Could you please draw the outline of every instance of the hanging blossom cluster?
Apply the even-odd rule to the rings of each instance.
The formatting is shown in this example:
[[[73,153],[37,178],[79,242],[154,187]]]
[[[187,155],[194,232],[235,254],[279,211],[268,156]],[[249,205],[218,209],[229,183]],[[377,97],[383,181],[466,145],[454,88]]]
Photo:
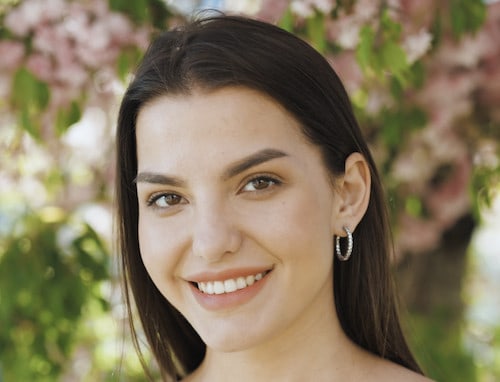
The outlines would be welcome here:
[[[11,37],[0,42],[0,98],[9,100],[12,90],[12,80],[17,70],[24,67],[38,79],[47,84],[50,91],[50,98],[47,110],[44,114],[43,121],[48,131],[58,109],[66,107],[71,101],[78,100],[84,95],[91,103],[93,98],[96,103],[113,98],[113,85],[117,77],[117,61],[121,53],[126,49],[136,47],[142,50],[146,47],[149,39],[149,30],[135,26],[125,15],[110,10],[106,1],[94,0],[85,1],[47,0],[24,0],[5,14],[3,24]]]
[[[109,158],[113,143],[112,134],[117,97],[123,90],[123,79],[118,69],[120,59],[129,52],[131,57],[125,64],[124,72],[133,68],[135,56],[146,49],[150,39],[151,27],[135,25],[127,15],[110,10],[107,1],[97,0],[76,1],[70,0],[23,0],[7,10],[3,16],[0,43],[0,160],[2,164],[0,187],[2,195],[12,202],[2,215],[4,228],[17,220],[22,206],[40,212],[47,205],[50,211],[80,212],[94,206],[101,189],[111,189],[113,173]],[[12,104],[13,98],[30,99],[32,87],[14,86],[15,78],[21,72],[26,72],[46,89],[44,106],[33,112],[28,100],[25,105],[34,117],[41,144],[32,139],[30,134],[18,134],[22,131],[22,121],[14,119],[20,115],[19,104]],[[55,131],[62,110],[66,112],[77,104],[79,122],[74,124],[63,122],[62,131]],[[55,168],[65,180],[58,186],[47,187]],[[102,195],[96,205],[102,207]],[[91,224],[99,232],[100,225]],[[104,208],[109,212],[110,206]]]
[[[400,218],[400,233],[399,243],[402,249],[418,249],[427,250],[438,245],[442,231],[448,228],[471,208],[470,182],[474,166],[484,166],[495,167],[499,166],[498,151],[498,133],[489,135],[484,132],[498,128],[500,121],[498,106],[500,99],[500,44],[500,3],[489,6],[486,23],[478,34],[464,37],[459,43],[450,37],[445,38],[432,60],[426,61],[427,79],[426,85],[408,99],[427,111],[428,119],[426,127],[413,135],[398,155],[392,167],[392,176],[422,198],[426,212],[426,219],[402,214]]]
[[[475,166],[498,166],[498,144],[493,135],[485,134],[484,125],[499,126],[500,84],[500,3],[489,4],[486,23],[475,35],[467,35],[458,40],[447,33],[431,52],[434,37],[432,31],[435,16],[443,12],[442,5],[431,0],[390,0],[386,1],[358,0],[349,8],[340,8],[334,16],[329,16],[338,3],[332,0],[310,0],[276,1],[264,0],[260,16],[272,22],[282,16],[289,5],[297,25],[304,25],[303,21],[318,14],[325,14],[325,34],[328,41],[341,48],[337,53],[325,52],[355,102],[360,93],[364,94],[363,113],[381,121],[372,144],[375,157],[379,163],[385,163],[388,170],[384,175],[386,182],[396,193],[399,200],[413,202],[413,209],[397,205],[396,228],[396,247],[399,255],[410,252],[415,253],[431,250],[437,247],[444,232],[471,210],[470,182]],[[426,78],[424,85],[420,88],[407,91],[402,99],[394,99],[389,88],[367,78],[356,57],[356,50],[360,43],[360,32],[365,25],[379,31],[382,9],[388,11],[389,17],[401,26],[400,45],[405,53],[408,67],[418,61],[423,65]],[[382,138],[385,123],[380,117],[385,110],[393,110],[414,105],[424,111],[427,118],[425,126],[406,135],[399,144],[395,156],[390,157]],[[482,114],[478,120],[478,109]]]

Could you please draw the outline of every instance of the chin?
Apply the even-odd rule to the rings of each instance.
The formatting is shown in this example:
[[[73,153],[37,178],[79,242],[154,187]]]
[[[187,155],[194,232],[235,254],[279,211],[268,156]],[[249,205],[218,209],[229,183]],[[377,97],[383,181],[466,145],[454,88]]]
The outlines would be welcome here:
[[[203,340],[209,349],[219,352],[230,353],[242,351],[257,346],[265,341],[265,337],[264,333],[256,333],[247,331],[248,325],[243,327],[243,329],[235,330],[224,330],[223,332],[217,331],[211,331],[204,336],[204,333],[200,333]]]

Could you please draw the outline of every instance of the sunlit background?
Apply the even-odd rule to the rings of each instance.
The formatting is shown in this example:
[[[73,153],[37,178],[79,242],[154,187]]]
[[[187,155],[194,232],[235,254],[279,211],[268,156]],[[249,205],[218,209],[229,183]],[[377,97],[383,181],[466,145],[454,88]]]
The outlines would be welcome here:
[[[384,179],[393,220],[396,248],[394,271],[402,298],[405,328],[417,356],[427,374],[438,381],[500,381],[500,112],[500,3],[496,1],[458,0],[439,2],[431,0],[254,0],[135,0],[0,0],[0,381],[140,381],[145,380],[130,340],[119,280],[113,234],[114,125],[120,98],[154,31],[177,25],[194,14],[221,11],[251,15],[275,23],[305,38],[328,58],[343,80]]]

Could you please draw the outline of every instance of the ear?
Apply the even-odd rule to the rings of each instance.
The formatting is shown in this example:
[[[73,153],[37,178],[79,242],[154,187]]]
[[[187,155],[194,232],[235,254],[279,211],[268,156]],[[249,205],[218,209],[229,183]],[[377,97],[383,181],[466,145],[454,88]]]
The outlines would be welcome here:
[[[362,154],[356,152],[350,155],[345,162],[345,173],[337,182],[337,196],[339,200],[332,225],[334,228],[334,234],[338,236],[346,236],[343,227],[347,227],[353,232],[364,215],[367,209],[369,203],[371,186],[371,178],[369,166]]]

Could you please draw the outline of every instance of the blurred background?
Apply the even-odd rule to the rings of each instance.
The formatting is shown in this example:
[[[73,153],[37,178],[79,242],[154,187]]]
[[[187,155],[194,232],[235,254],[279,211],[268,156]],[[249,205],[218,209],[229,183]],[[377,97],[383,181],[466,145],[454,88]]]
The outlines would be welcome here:
[[[439,381],[465,381],[492,382],[500,379],[500,2],[473,0],[272,0],[133,0],[0,0],[0,381],[140,381],[144,379],[128,333],[113,240],[114,125],[120,98],[153,33],[178,24],[203,8],[254,16],[277,24],[309,41],[327,57],[343,80],[384,179],[394,227],[396,252],[393,263],[403,308],[405,330],[427,375]]]

